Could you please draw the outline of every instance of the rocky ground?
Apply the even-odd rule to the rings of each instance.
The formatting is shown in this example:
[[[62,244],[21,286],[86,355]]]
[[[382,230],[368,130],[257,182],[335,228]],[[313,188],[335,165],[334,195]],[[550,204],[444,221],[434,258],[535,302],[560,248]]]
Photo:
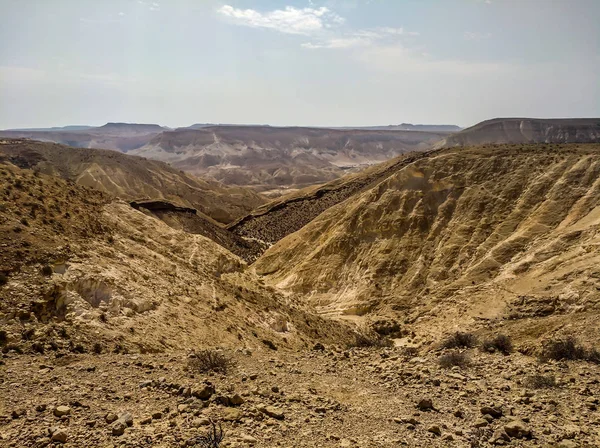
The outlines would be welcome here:
[[[400,348],[351,349],[328,347],[299,353],[238,350],[225,352],[235,363],[225,374],[203,374],[189,368],[189,354],[115,354],[19,355],[11,351],[4,355],[0,367],[0,447],[98,446],[103,447],[171,447],[196,446],[197,437],[210,431],[210,419],[221,424],[226,436],[220,446],[293,447],[464,447],[513,446],[570,447],[600,446],[600,414],[597,410],[600,366],[583,362],[540,363],[536,358],[516,353],[506,356],[469,350],[470,365],[445,369],[438,366],[439,352],[417,355]],[[530,383],[533,374],[555,379],[557,384],[536,384]]]

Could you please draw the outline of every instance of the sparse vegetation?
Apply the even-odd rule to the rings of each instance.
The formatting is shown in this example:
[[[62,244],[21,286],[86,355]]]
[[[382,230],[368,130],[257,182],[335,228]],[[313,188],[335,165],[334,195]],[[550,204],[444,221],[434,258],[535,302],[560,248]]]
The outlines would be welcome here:
[[[92,350],[94,354],[100,354],[103,352],[103,348],[101,343],[96,342],[95,344],[94,342],[93,348]]]
[[[8,283],[8,276],[4,273],[0,273],[0,286],[2,286]]]
[[[478,342],[476,336],[471,333],[456,332],[450,336],[442,342],[442,348],[448,349],[461,348],[472,348],[476,346]]]
[[[53,274],[53,270],[51,266],[47,265],[46,265],[42,267],[42,271],[41,271],[44,276],[50,276]]]
[[[562,360],[584,360],[596,363],[600,363],[600,352],[595,349],[587,349],[577,341],[577,339],[571,336],[566,338],[547,341],[543,346],[540,356],[540,360],[544,362],[551,360],[561,361]]]
[[[524,384],[528,387],[533,389],[537,389],[554,388],[558,386],[554,375],[546,375],[537,374],[529,376],[525,379]]]
[[[210,422],[211,426],[207,433],[197,437],[193,446],[196,446],[202,448],[219,448],[223,440],[224,440],[225,434],[220,423],[217,425],[211,418]]]
[[[201,373],[216,372],[225,374],[233,365],[233,360],[223,352],[213,349],[205,349],[194,352],[188,360],[188,368],[193,371]]]
[[[443,368],[450,368],[456,366],[461,368],[466,367],[470,364],[470,360],[466,353],[456,350],[452,350],[454,351],[447,352],[441,355],[439,359],[439,365]]]
[[[376,335],[369,335],[361,333],[356,333],[352,341],[347,344],[347,348],[383,348],[392,346],[392,342],[389,338]]]
[[[513,346],[512,341],[510,337],[502,334],[499,334],[493,338],[484,340],[481,347],[482,351],[490,353],[498,352],[506,355],[510,354],[513,350]]]

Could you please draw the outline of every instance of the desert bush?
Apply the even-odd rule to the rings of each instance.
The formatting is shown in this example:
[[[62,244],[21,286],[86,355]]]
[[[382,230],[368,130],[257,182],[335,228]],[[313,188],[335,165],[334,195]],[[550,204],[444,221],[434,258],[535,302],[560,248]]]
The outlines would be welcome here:
[[[493,338],[484,340],[481,347],[483,351],[490,353],[499,352],[505,355],[510,354],[513,350],[513,346],[512,341],[510,337],[502,334],[499,334]]]
[[[192,442],[194,446],[202,448],[219,448],[223,440],[224,440],[225,434],[220,423],[217,425],[211,418],[210,422],[211,426],[207,433],[196,437]]]
[[[528,387],[534,389],[539,389],[552,388],[557,387],[556,379],[554,375],[546,375],[537,374],[526,377],[524,384]]]
[[[96,344],[95,342],[92,349],[93,353],[97,354],[101,354],[103,350],[102,344],[101,344],[97,342]]]
[[[594,348],[590,349],[589,349],[586,355],[586,360],[593,363],[598,364],[600,364],[600,351]]]
[[[462,367],[460,368],[466,367],[470,364],[470,360],[466,353],[455,350],[447,352],[440,356],[439,361],[439,365],[443,368],[450,368],[455,366]]]
[[[382,348],[389,347],[393,345],[392,341],[388,338],[377,335],[369,335],[361,333],[355,333],[351,341],[347,344],[347,348]]]
[[[8,283],[8,277],[5,273],[1,273],[0,271],[0,286],[2,286]]]
[[[226,373],[233,365],[233,360],[228,356],[222,352],[214,349],[205,349],[194,352],[188,360],[188,368],[193,371],[203,373],[213,372]]]
[[[43,354],[45,352],[45,348],[43,343],[39,342],[34,342],[32,345],[32,350],[37,353]]]
[[[442,348],[450,349],[455,348],[471,348],[477,346],[477,340],[476,336],[471,333],[457,332],[450,336],[442,342]]]
[[[41,271],[44,276],[49,276],[53,274],[53,270],[51,266],[47,265],[46,265],[42,267],[42,271]]]
[[[6,330],[0,330],[0,345],[4,345],[8,340],[8,334]]]
[[[556,360],[581,360],[586,359],[586,351],[584,347],[580,345],[574,337],[568,337],[564,339],[554,340],[547,341],[543,346],[540,356],[541,361]]]

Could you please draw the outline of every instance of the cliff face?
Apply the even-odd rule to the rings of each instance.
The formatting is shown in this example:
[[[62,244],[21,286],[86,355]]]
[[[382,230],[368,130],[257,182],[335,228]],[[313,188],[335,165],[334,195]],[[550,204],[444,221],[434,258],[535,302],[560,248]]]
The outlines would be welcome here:
[[[437,144],[437,148],[486,144],[506,144],[537,143],[587,143],[600,142],[600,118],[594,119],[540,119],[518,118],[499,118],[482,122],[474,126],[447,137]]]

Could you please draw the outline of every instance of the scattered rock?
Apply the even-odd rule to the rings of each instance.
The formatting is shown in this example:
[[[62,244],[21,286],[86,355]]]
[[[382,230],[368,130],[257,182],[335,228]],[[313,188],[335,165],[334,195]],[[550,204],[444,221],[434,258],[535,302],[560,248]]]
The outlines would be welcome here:
[[[51,439],[53,442],[66,443],[68,436],[66,430],[61,428],[58,428],[52,432]]]
[[[56,417],[60,417],[68,415],[72,414],[71,413],[71,408],[67,406],[61,405],[63,406],[59,406],[54,409],[54,414]]]
[[[428,433],[429,432],[432,433],[437,436],[441,436],[442,433],[440,427],[437,425],[432,425],[427,428]]]
[[[504,429],[508,435],[512,438],[532,438],[532,433],[528,426],[521,420],[514,420],[504,425]]]

